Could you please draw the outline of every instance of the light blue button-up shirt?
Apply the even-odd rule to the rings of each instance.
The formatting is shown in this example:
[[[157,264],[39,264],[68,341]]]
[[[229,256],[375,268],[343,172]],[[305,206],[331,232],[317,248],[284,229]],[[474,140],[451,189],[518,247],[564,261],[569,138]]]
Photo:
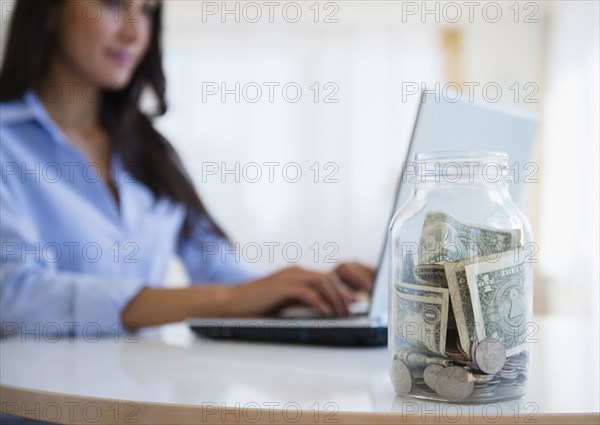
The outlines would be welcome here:
[[[116,201],[101,177],[99,167],[89,161],[66,137],[60,129],[50,118],[39,99],[32,93],[27,93],[22,100],[0,104],[0,159],[2,168],[0,187],[0,239],[1,243],[0,302],[1,333],[28,332],[54,333],[59,332],[95,332],[99,329],[112,334],[120,325],[120,314],[129,301],[145,286],[156,287],[162,286],[169,260],[177,253],[181,258],[193,283],[234,283],[257,277],[237,262],[236,255],[222,255],[232,248],[204,222],[199,223],[188,238],[180,235],[185,217],[185,209],[167,199],[155,199],[147,187],[133,179],[116,156],[112,159],[111,176],[118,190],[120,203]]]

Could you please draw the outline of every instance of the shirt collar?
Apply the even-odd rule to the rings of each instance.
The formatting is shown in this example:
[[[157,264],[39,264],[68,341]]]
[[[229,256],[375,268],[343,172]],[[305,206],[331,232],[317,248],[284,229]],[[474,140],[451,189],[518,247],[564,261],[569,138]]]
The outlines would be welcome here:
[[[50,135],[55,142],[62,145],[71,146],[67,138],[64,133],[50,117],[40,98],[39,98],[35,92],[31,91],[27,91],[24,96],[24,102],[26,106],[30,111],[33,119],[35,119]]]
[[[3,124],[13,124],[31,121],[36,121],[48,132],[52,140],[61,145],[69,145],[68,139],[63,132],[50,117],[47,112],[41,101],[34,91],[30,90],[25,92],[21,99],[10,102],[0,103],[0,122]]]
[[[42,102],[33,90],[27,90],[20,100],[4,103],[0,101],[0,123],[5,124],[33,121],[39,123],[42,128],[47,131],[51,138],[54,142],[69,149],[74,150],[80,153],[68,139],[64,133],[60,128],[50,117]],[[120,156],[115,150],[111,155],[111,167],[119,166]]]
[[[24,97],[21,99],[8,102],[4,102],[0,103],[0,122],[3,124],[11,124],[30,120],[34,118],[33,111],[28,106],[25,102]]]

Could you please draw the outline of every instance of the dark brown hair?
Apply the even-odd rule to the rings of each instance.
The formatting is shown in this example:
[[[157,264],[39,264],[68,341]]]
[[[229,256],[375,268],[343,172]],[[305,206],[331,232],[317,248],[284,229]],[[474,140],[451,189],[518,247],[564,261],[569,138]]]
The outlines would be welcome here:
[[[223,232],[210,218],[183,167],[179,157],[171,145],[152,125],[151,117],[141,111],[139,103],[143,89],[150,89],[156,97],[157,109],[154,116],[163,115],[167,110],[165,95],[166,84],[162,63],[161,38],[162,6],[160,1],[151,16],[152,30],[150,43],[147,53],[127,86],[120,90],[110,91],[103,90],[100,102],[101,122],[112,137],[113,146],[121,157],[127,169],[135,179],[148,187],[156,198],[165,197],[184,206],[187,212],[183,233],[187,236],[200,218],[208,218],[215,231],[223,237]],[[65,0],[19,0],[14,11],[3,64],[0,74],[0,103],[22,98],[26,91],[34,89],[44,77],[48,69],[49,59],[54,47],[54,35],[48,23],[52,18],[53,8],[57,7]]]

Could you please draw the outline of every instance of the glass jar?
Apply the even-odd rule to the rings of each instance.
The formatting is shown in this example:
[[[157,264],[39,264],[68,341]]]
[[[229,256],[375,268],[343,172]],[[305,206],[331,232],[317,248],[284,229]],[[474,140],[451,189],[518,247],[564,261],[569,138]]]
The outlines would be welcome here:
[[[389,288],[389,309],[388,344],[391,380],[397,395],[453,402],[487,402],[521,397],[526,391],[530,362],[530,346],[528,339],[532,325],[532,267],[535,251],[528,220],[511,199],[508,186],[511,181],[507,154],[495,152],[434,152],[415,155],[415,162],[405,164],[405,174],[413,184],[412,196],[395,214],[390,224],[389,239],[391,254]]]

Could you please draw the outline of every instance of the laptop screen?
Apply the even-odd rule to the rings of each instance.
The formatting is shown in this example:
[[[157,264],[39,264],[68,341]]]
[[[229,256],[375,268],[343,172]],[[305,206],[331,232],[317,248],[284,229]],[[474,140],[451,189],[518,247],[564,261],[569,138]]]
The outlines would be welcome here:
[[[409,199],[412,189],[411,183],[406,183],[406,163],[413,161],[415,154],[421,152],[448,151],[500,151],[508,153],[510,168],[515,181],[509,186],[513,199],[518,200],[523,187],[524,178],[536,170],[535,164],[529,163],[538,121],[535,114],[517,111],[497,105],[475,102],[466,99],[453,103],[433,95],[428,95],[423,92],[418,107],[412,134],[398,184],[390,218]],[[388,300],[389,260],[388,234],[386,225],[384,242],[379,259],[374,285],[369,315],[372,322],[380,324],[387,323]]]

